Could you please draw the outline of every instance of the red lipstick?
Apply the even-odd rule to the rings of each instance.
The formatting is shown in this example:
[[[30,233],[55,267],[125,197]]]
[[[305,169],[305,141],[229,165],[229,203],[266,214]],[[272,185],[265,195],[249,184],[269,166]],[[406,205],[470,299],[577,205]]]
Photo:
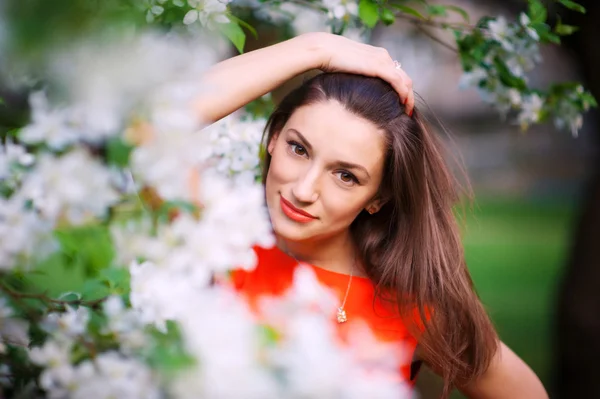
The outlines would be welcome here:
[[[280,194],[280,205],[283,212],[287,217],[297,222],[302,223],[307,223],[317,218],[316,217],[308,213],[297,208],[288,201],[282,196]]]

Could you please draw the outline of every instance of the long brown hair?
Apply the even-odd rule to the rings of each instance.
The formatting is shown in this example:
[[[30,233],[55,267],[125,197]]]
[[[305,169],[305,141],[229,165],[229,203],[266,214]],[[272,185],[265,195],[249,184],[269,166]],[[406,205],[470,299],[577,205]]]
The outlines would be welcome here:
[[[398,95],[390,85],[381,79],[342,73],[325,73],[316,76],[291,92],[283,99],[269,119],[265,132],[265,144],[269,142],[283,127],[293,112],[299,107],[329,100],[337,101],[350,112],[372,122],[386,133],[387,151],[384,168],[384,174],[379,193],[385,203],[376,214],[370,215],[364,211],[355,219],[350,228],[365,265],[366,272],[377,288],[377,296],[386,301],[392,300],[410,330],[417,338],[424,358],[431,367],[441,373],[445,382],[444,397],[453,386],[462,385],[480,376],[488,367],[498,347],[498,340],[494,329],[474,289],[465,261],[457,222],[453,213],[453,207],[458,198],[458,184],[445,162],[440,143],[424,122],[418,110],[410,117],[406,115]],[[263,161],[263,180],[267,176],[271,159],[267,152]],[[415,308],[420,316],[415,324]]]

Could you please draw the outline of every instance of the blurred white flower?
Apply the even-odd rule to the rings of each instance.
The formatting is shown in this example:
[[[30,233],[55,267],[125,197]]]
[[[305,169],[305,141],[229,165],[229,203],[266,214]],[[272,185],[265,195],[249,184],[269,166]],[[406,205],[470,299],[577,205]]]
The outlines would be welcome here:
[[[353,0],[322,0],[323,5],[327,8],[328,12],[328,17],[331,19],[336,19],[340,20],[347,16],[358,16],[358,3]]]
[[[0,298],[0,354],[4,353],[6,348],[6,344],[15,345],[26,347],[29,343],[29,338],[28,333],[29,323],[26,321],[13,316],[13,310],[9,307],[6,299],[1,297]]]
[[[74,368],[71,363],[71,355],[72,341],[66,340],[55,340],[50,338],[40,347],[34,347],[29,350],[29,358],[35,364],[44,367],[39,379],[40,385],[43,389],[47,391],[50,397],[55,398],[63,398],[68,397],[69,391],[67,387],[69,387],[76,383]]]
[[[511,43],[510,39],[513,34],[513,30],[502,15],[494,20],[489,21],[488,24],[489,31],[493,39],[499,42],[502,46],[502,47],[508,51],[512,51],[513,47]]]
[[[65,336],[70,338],[82,335],[86,332],[88,322],[90,317],[88,308],[81,306],[76,309],[66,304],[64,313],[57,313],[55,312],[48,314],[43,324],[46,330],[58,337]]]
[[[51,109],[49,105],[44,92],[35,92],[30,95],[30,101],[32,120],[30,124],[22,129],[19,136],[22,141],[26,143],[36,144],[44,142],[52,149],[60,150],[73,143],[79,138],[78,124],[72,118],[70,110],[66,109]]]
[[[184,24],[189,25],[197,21],[199,21],[204,26],[210,29],[216,29],[217,24],[223,24],[231,22],[227,15],[227,5],[231,0],[188,0],[188,4],[194,9],[187,12],[183,19]]]
[[[522,127],[526,127],[531,124],[539,121],[544,102],[540,96],[536,94],[532,94],[523,98],[522,106],[521,111],[518,116],[518,121]]]
[[[149,262],[140,263],[132,262],[129,269],[131,276],[131,288],[130,299],[132,307],[138,314],[142,323],[153,325],[162,332],[166,332],[166,322],[170,320],[177,320],[187,310],[186,305],[200,288],[196,285],[197,281],[191,281],[187,275],[172,270],[165,266],[161,267]]]
[[[208,138],[208,145],[211,150],[210,157],[214,160],[211,164],[216,164],[215,169],[221,174],[228,177],[233,177],[237,175],[248,175],[247,181],[260,175],[259,151],[263,132],[266,125],[266,119],[261,119],[253,120],[249,118],[244,119],[231,115],[203,129],[199,134],[205,134]]]
[[[238,397],[262,399],[285,397],[278,390],[276,378],[261,362],[259,354],[260,347],[256,345],[258,338],[254,317],[247,305],[239,296],[223,287],[214,287],[209,290],[198,291],[192,301],[187,304],[186,316],[179,321],[186,348],[200,361],[201,367],[195,370],[198,382],[190,384],[191,375],[183,373],[181,380],[176,380],[172,388],[176,397],[183,398],[221,398]],[[230,384],[233,379],[237,384]]]
[[[564,129],[566,128],[570,130],[573,137],[577,137],[578,133],[581,128],[583,124],[583,117],[578,111],[570,102],[566,101],[562,101],[559,106],[559,110],[556,117],[554,119],[554,125],[559,129]]]
[[[7,139],[5,144],[0,143],[0,181],[12,178],[19,178],[20,176],[16,170],[15,172],[15,167],[30,167],[35,161],[35,157],[31,154],[22,146],[13,142],[9,139]]]
[[[77,104],[75,115],[85,124],[86,140],[105,138],[110,134],[117,134],[124,120],[128,120],[133,109],[153,121],[153,111],[163,109],[163,104],[169,104],[170,111],[177,108],[188,111],[190,105],[182,103],[199,88],[199,75],[215,62],[221,49],[217,45],[223,42],[211,37],[197,35],[188,40],[176,35],[161,35],[155,32],[146,32],[140,35],[129,35],[121,38],[119,43],[87,40],[83,40],[77,45],[55,53],[51,65],[52,76],[68,93],[68,97],[72,104]],[[185,93],[188,97],[184,98],[181,93]]]
[[[14,195],[9,199],[0,199],[0,270],[9,270],[16,266],[27,267],[32,261],[41,259],[58,249],[58,244],[52,236],[53,222],[41,219],[37,213],[25,207],[25,200],[18,195]]]
[[[209,159],[211,152],[207,137],[194,131],[174,131],[170,133],[155,132],[154,136],[134,149],[131,155],[130,163],[134,176],[144,183],[156,189],[159,195],[166,200],[193,200],[192,191],[195,176],[199,173],[198,169]]]
[[[120,345],[120,349],[125,352],[131,352],[142,347],[148,343],[147,338],[143,331],[144,326],[138,312],[131,308],[125,307],[123,300],[118,296],[112,295],[103,302],[103,310],[108,319],[108,324],[102,334],[113,334]]]
[[[98,399],[126,398],[137,399],[157,399],[162,397],[155,377],[147,365],[136,359],[124,356],[117,352],[112,351],[102,353],[92,360],[87,360],[79,364],[75,369],[75,383],[71,390],[70,399],[87,399],[91,398]]]
[[[531,22],[529,16],[525,13],[524,12],[519,15],[519,21],[520,23],[527,33],[529,37],[536,41],[540,40],[539,39],[539,35],[530,25]]]
[[[150,369],[144,363],[113,351],[98,354],[93,360],[86,360],[76,365],[71,364],[70,355],[71,347],[67,344],[61,344],[53,340],[49,340],[41,347],[35,347],[30,350],[29,355],[32,362],[45,367],[40,378],[40,385],[48,393],[49,397],[56,398],[89,399],[115,398],[150,399],[161,397],[155,378]]]
[[[77,148],[59,157],[54,157],[47,154],[41,156],[36,166],[24,180],[20,194],[25,198],[33,201],[33,205],[46,219],[53,220],[63,217],[72,224],[82,224],[91,219],[104,216],[109,206],[113,205],[120,197],[111,184],[111,175],[108,169],[83,149]]]
[[[461,89],[465,89],[474,87],[478,87],[480,83],[488,77],[488,72],[484,69],[480,67],[476,67],[468,72],[464,72],[459,81],[459,86]]]

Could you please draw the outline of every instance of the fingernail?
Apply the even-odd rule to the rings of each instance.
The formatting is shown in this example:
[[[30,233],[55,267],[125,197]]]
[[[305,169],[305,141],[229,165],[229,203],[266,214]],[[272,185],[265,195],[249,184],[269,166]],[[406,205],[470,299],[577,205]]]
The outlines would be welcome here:
[[[412,117],[413,113],[414,110],[411,110],[408,115],[410,117]]]
[[[408,98],[405,98],[403,102],[403,105],[406,105],[408,100]]]

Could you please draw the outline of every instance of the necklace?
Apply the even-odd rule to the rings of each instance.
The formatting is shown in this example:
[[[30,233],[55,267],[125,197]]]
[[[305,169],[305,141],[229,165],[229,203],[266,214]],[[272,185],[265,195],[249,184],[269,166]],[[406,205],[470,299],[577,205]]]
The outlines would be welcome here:
[[[354,267],[357,259],[354,259],[351,270],[349,276],[348,286],[347,287],[344,298],[340,307],[337,308],[336,316],[338,324],[341,324],[347,321],[347,314],[345,310],[345,306],[349,293],[353,277]],[[290,256],[298,262],[303,263],[290,253],[285,252]]]
[[[345,309],[344,309],[349,292],[352,281],[353,275],[353,271],[354,267],[353,267],[352,267],[349,278],[347,289],[342,303],[340,307],[338,307],[337,312],[337,322],[341,324],[347,321],[347,315]],[[353,265],[354,266],[354,262]]]

